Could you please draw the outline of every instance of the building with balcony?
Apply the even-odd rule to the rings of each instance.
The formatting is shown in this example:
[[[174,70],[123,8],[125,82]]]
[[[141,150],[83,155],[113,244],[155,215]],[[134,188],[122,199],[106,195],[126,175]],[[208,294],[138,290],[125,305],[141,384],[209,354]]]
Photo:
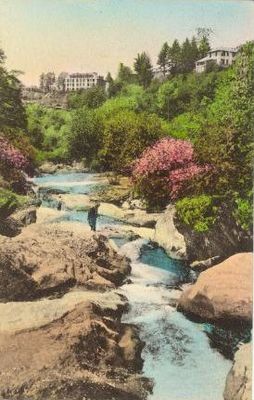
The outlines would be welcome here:
[[[103,77],[99,75],[95,72],[91,73],[75,73],[69,74],[65,77],[64,82],[64,91],[77,91],[81,89],[88,89],[95,86],[100,86],[104,87],[105,85],[105,81]]]
[[[206,71],[209,66],[210,65],[215,63],[217,65],[221,67],[226,67],[231,66],[233,62],[238,51],[238,49],[230,48],[226,48],[220,47],[212,50],[208,52],[207,56],[197,61],[196,60],[196,65],[195,69],[197,73],[201,73]]]

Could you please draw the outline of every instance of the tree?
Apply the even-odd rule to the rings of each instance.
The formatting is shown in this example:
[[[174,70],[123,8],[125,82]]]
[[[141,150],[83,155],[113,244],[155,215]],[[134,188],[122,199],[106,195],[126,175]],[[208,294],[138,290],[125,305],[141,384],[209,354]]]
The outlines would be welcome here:
[[[107,85],[107,89],[106,89],[108,97],[110,98],[116,96],[121,90],[123,86],[122,82],[120,82],[116,80],[114,80],[109,72],[107,75],[106,79]]]
[[[73,92],[68,94],[68,107],[74,109],[80,108],[84,106],[90,109],[93,109],[98,107],[102,105],[106,100],[106,94],[104,88],[100,86],[94,86],[88,89],[83,89],[77,92]]]
[[[165,76],[166,72],[169,67],[170,60],[169,55],[170,55],[169,52],[170,49],[168,44],[169,43],[165,42],[162,47],[160,52],[158,56],[158,60],[157,63],[160,67],[162,71],[164,76]]]
[[[48,93],[51,89],[53,84],[54,84],[56,80],[55,73],[53,72],[50,72],[46,73],[42,73],[40,76],[40,85],[39,83],[40,88],[43,92]]]
[[[198,156],[201,161],[208,160],[215,166],[212,185],[212,190],[231,199],[238,193],[239,198],[247,198],[252,188],[252,161],[253,155],[254,111],[253,97],[254,89],[254,42],[249,42],[241,48],[233,67],[224,72],[216,93],[213,103],[207,108],[207,120],[205,125],[198,136],[195,141],[195,146]],[[208,183],[207,191],[211,186],[211,182]]]
[[[61,72],[58,77],[57,80],[57,84],[58,90],[63,91],[64,91],[64,87],[65,79],[68,75],[69,74],[65,72]]]
[[[100,120],[98,116],[94,110],[90,110],[84,107],[74,112],[70,125],[68,137],[68,154],[71,159],[80,160],[84,158],[86,159],[88,163],[91,163],[97,155],[101,145],[102,137],[102,125]]]
[[[206,165],[198,165],[195,160],[194,150],[192,145],[189,141],[178,140],[170,138],[163,138],[145,150],[141,156],[134,165],[132,173],[136,189],[140,195],[144,198],[150,207],[156,206],[163,207],[171,200],[175,200],[181,195],[192,187],[191,183],[193,179],[208,172],[211,166]]]
[[[0,129],[2,130],[6,127],[18,128],[25,129],[26,125],[26,118],[25,111],[24,107],[22,103],[21,94],[22,87],[20,82],[15,72],[9,72],[6,70],[4,65],[5,57],[3,50],[0,49]]]
[[[174,74],[178,73],[180,68],[181,60],[181,47],[177,39],[175,39],[172,45],[169,50],[169,56],[171,60],[171,65],[172,65],[171,69],[171,73]]]
[[[142,152],[145,148],[155,142],[160,137],[163,135],[163,130],[161,120],[155,115],[150,115],[146,113],[141,113],[137,114],[132,111],[120,111],[105,121],[105,125],[103,139],[103,147],[100,153],[100,158],[102,161],[104,168],[116,171],[123,171],[130,168],[132,163]]]
[[[213,31],[211,28],[205,28],[201,27],[197,29],[197,37],[199,54],[199,58],[201,58],[205,57],[211,48],[210,47],[210,38]]]
[[[141,52],[143,53],[137,55],[137,57],[134,62],[134,69],[137,74],[138,82],[145,88],[149,86],[152,80],[153,76],[152,67],[150,59],[148,55],[144,52]]]
[[[120,63],[119,66],[117,78],[118,81],[124,84],[129,84],[134,82],[134,78],[135,78],[133,73],[130,67],[126,66],[122,63]]]

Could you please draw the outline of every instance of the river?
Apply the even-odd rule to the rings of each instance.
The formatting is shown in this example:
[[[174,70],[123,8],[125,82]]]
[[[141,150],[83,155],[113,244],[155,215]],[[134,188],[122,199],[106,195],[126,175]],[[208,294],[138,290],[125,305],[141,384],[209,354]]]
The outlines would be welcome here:
[[[224,357],[218,349],[211,345],[211,332],[215,328],[208,324],[196,323],[189,320],[181,313],[177,311],[175,306],[177,299],[181,294],[182,286],[192,281],[194,277],[189,268],[181,262],[169,258],[163,250],[142,239],[127,241],[124,237],[114,239],[120,253],[127,255],[131,259],[132,271],[130,281],[117,290],[129,299],[130,309],[122,321],[137,324],[140,328],[140,337],[146,343],[142,355],[144,361],[143,370],[144,376],[151,378],[154,382],[153,394],[149,395],[149,400],[223,400],[223,393],[226,377],[232,363],[228,358]],[[92,191],[97,190],[100,185],[93,174],[72,173],[68,174],[48,175],[34,179],[44,192],[47,188],[57,189],[69,194],[88,194]],[[80,211],[67,211],[58,217],[59,224],[63,220],[87,222],[87,213]],[[120,223],[112,218],[100,217],[98,221],[98,229]],[[44,201],[44,205],[54,206],[53,202]]]

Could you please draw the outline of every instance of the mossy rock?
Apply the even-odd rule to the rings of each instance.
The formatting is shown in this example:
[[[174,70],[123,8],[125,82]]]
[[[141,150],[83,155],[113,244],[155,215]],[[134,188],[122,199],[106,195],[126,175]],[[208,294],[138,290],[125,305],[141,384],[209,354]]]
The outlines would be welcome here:
[[[2,219],[6,218],[11,214],[19,207],[23,206],[26,202],[27,200],[25,196],[20,196],[6,189],[0,188],[0,218]]]

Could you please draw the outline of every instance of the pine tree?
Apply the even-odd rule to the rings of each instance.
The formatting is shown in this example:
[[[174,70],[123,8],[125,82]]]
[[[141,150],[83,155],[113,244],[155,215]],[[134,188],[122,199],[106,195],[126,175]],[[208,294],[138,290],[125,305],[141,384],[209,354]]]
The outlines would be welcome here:
[[[175,39],[169,51],[169,56],[171,60],[172,67],[171,68],[171,73],[174,74],[178,73],[180,69],[181,59],[181,47],[177,39]]]
[[[198,46],[199,54],[199,58],[201,58],[205,57],[211,48],[210,45],[210,37],[212,33],[213,32],[211,28],[198,28],[197,30]]]
[[[170,53],[169,55],[170,48],[167,42],[165,42],[162,47],[160,52],[158,56],[158,59],[157,64],[160,66],[164,76],[165,76],[166,72],[167,68],[168,69],[170,61]]]
[[[151,63],[150,58],[145,52],[141,52],[143,53],[137,55],[137,57],[134,62],[134,69],[137,74],[138,82],[145,88],[149,86],[152,80],[153,76],[152,67]]]

